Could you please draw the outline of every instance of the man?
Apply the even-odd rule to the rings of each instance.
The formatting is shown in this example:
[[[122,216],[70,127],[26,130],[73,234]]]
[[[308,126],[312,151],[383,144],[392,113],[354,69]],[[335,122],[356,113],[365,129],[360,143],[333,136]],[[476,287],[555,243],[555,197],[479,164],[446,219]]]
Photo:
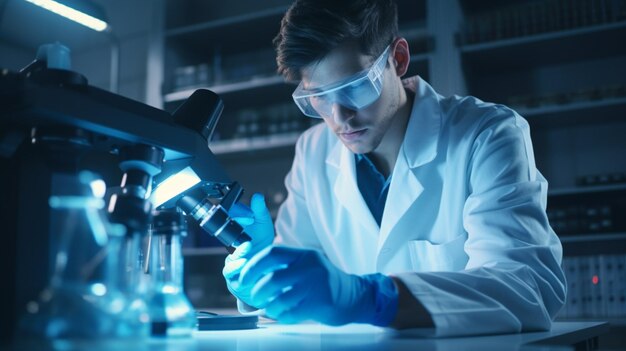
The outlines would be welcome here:
[[[295,159],[285,182],[289,194],[279,211],[275,225],[278,245],[271,245],[275,230],[261,195],[255,194],[251,200],[253,223],[245,229],[254,238],[227,257],[224,273],[230,291],[240,300],[240,309],[259,308],[269,317],[288,323],[311,319],[333,325],[355,322],[400,328],[423,327],[438,336],[546,330],[565,301],[565,279],[560,266],[562,251],[558,238],[549,226],[545,210],[548,184],[536,168],[527,122],[511,109],[469,97],[442,97],[418,77],[402,80],[410,61],[408,42],[398,34],[396,5],[390,0],[297,0],[286,13],[275,41],[279,71],[287,80],[300,82],[292,98],[305,115],[325,121],[303,133],[297,143]]]

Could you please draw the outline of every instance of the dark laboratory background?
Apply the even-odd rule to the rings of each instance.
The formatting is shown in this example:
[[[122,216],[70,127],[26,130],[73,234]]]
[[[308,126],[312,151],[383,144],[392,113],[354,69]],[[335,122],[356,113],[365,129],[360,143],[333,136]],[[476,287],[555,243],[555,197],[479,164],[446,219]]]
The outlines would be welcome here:
[[[617,342],[626,327],[626,0],[479,0],[399,0],[400,29],[411,45],[411,63],[408,75],[419,74],[443,95],[470,95],[513,107],[530,122],[537,166],[549,182],[548,216],[563,244],[565,269],[569,287],[568,301],[558,318],[564,320],[610,320],[614,331],[600,340],[606,346]],[[279,28],[280,20],[291,0],[250,0],[228,1],[185,0],[100,0],[93,2],[102,7],[111,22],[112,34],[98,33],[43,10],[24,0],[0,1],[0,68],[17,70],[31,62],[39,45],[58,41],[71,48],[72,69],[85,75],[93,86],[110,89],[111,48],[119,42],[118,94],[172,112],[197,88],[209,88],[221,96],[226,106],[209,147],[233,177],[244,186],[246,200],[254,191],[264,193],[273,216],[286,195],[283,180],[291,165],[294,144],[299,134],[318,121],[303,116],[289,98],[294,86],[286,84],[276,73],[272,40]],[[226,251],[202,232],[192,229],[184,244],[186,292],[195,307],[228,308],[235,306],[222,281],[221,270]]]

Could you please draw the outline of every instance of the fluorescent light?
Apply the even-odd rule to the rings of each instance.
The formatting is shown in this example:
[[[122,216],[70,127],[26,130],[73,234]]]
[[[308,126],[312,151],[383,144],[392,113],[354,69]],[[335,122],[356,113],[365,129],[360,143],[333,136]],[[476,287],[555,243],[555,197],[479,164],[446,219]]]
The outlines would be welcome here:
[[[157,186],[153,192],[151,198],[153,204],[155,208],[170,200],[171,199],[189,189],[200,182],[201,180],[191,167],[187,167],[179,172],[167,178],[159,184]]]
[[[106,22],[85,13],[53,0],[25,0],[43,8],[81,24],[97,31],[104,31],[108,26]]]

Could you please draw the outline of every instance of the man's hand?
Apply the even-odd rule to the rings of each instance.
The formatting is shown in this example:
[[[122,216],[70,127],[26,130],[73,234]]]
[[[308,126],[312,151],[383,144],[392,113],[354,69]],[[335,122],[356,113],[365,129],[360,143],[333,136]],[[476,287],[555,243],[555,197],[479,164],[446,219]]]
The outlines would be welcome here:
[[[223,272],[229,291],[240,300],[249,305],[254,306],[250,303],[249,294],[249,290],[243,289],[239,286],[238,280],[241,269],[252,256],[266,247],[272,244],[274,237],[274,226],[269,212],[265,204],[265,200],[262,194],[256,193],[251,197],[250,208],[240,203],[236,203],[228,213],[237,222],[244,227],[244,231],[250,236],[252,240],[241,245],[231,254],[226,257]]]
[[[267,316],[285,323],[294,323],[310,319],[331,325],[339,325],[354,322],[386,326],[390,324],[396,314],[398,294],[392,279],[381,274],[359,276],[345,273],[336,267],[324,256],[317,251],[279,246],[269,246],[257,254],[244,265],[238,281],[240,289],[250,292],[249,299],[251,305],[265,309]]]

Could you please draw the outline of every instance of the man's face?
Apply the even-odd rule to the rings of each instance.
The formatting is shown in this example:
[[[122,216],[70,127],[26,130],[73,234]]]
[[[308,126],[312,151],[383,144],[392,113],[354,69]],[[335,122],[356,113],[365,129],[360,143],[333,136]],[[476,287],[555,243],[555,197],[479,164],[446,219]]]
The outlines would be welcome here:
[[[393,83],[394,71],[387,62],[383,74],[381,95],[374,103],[358,110],[353,110],[338,104],[333,104],[331,115],[321,115],[328,126],[353,153],[363,154],[375,151],[380,144],[389,128],[399,104],[397,94],[393,90]],[[308,66],[302,72],[302,83],[305,89],[313,89],[331,84],[364,70],[369,69],[377,58],[365,55],[360,52],[356,44],[350,43],[338,47],[326,55],[323,59]]]

